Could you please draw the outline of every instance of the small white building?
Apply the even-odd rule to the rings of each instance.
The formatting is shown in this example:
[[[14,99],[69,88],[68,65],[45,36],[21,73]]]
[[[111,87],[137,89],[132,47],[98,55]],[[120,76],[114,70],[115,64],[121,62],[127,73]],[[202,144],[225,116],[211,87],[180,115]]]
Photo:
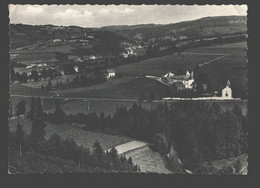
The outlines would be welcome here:
[[[93,55],[92,55],[88,57],[92,60],[95,60],[97,58]]]
[[[74,68],[75,72],[79,72],[79,67],[78,66],[74,66]]]
[[[231,99],[232,97],[232,89],[230,87],[230,82],[228,79],[226,87],[222,89],[222,98]]]
[[[62,42],[62,39],[54,39],[51,41],[55,43],[56,42]]]
[[[115,69],[107,69],[106,71],[106,75],[107,79],[110,78],[116,77],[115,76]]]

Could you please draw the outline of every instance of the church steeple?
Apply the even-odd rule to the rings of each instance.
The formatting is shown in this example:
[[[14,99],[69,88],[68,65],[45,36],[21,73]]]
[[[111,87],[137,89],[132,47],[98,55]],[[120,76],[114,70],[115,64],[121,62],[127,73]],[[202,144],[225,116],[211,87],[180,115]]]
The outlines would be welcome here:
[[[231,85],[230,81],[228,79],[226,86],[230,87]]]

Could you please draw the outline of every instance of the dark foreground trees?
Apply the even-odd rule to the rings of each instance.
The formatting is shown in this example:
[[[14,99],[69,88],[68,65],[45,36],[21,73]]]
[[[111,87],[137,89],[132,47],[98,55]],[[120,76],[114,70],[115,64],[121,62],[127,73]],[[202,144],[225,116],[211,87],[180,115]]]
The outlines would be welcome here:
[[[94,150],[90,152],[89,148],[85,148],[77,145],[73,139],[62,139],[59,135],[55,133],[47,140],[44,138],[45,134],[44,127],[47,124],[38,120],[33,123],[32,130],[30,135],[26,134],[22,127],[19,123],[17,126],[17,130],[9,133],[9,150],[11,154],[15,151],[19,153],[19,158],[21,158],[28,154],[35,153],[45,156],[52,157],[60,158],[73,163],[83,170],[83,172],[139,172],[140,168],[136,165],[134,165],[132,161],[125,158],[125,156],[119,156],[116,149],[114,148],[110,151],[105,152],[98,142],[93,145]],[[17,168],[9,164],[10,168]],[[45,163],[42,160],[41,163]],[[16,167],[20,169],[20,166]],[[24,166],[25,170],[27,168]]]
[[[16,116],[23,115],[26,113],[26,104],[25,100],[22,100],[22,101],[18,103],[15,109],[15,112]]]
[[[68,116],[68,121],[71,122],[81,123],[87,125],[85,129],[102,131],[111,130],[137,139],[146,141],[154,144],[154,148],[162,154],[167,154],[172,143],[186,168],[191,169],[197,168],[202,161],[216,160],[228,158],[237,156],[247,152],[247,118],[243,116],[239,106],[235,106],[233,110],[227,111],[222,111],[219,105],[202,102],[185,101],[166,104],[159,105],[155,108],[149,110],[142,108],[140,104],[135,104],[129,109],[122,107],[118,108],[113,117],[103,114],[99,117],[94,113],[72,115]]]

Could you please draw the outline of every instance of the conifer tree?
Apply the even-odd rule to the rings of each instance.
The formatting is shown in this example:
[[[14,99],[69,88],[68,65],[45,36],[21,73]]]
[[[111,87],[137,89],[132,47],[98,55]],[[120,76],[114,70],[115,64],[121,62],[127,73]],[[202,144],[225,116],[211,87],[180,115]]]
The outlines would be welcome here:
[[[35,98],[33,97],[31,98],[30,111],[28,113],[28,115],[27,115],[29,119],[33,121],[34,120],[35,120],[36,113],[36,109]]]
[[[38,97],[37,102],[35,115],[35,119],[40,120],[44,121],[42,120],[44,120],[44,115],[42,107],[42,102],[40,97]]]
[[[62,109],[58,99],[57,98],[56,104],[56,108],[54,113],[53,116],[54,120],[53,118],[54,123],[55,123],[59,124],[64,122],[66,118],[66,114],[65,113]]]
[[[17,104],[16,109],[16,114],[17,116],[22,115],[26,113],[26,104],[25,100],[23,100]]]
[[[23,128],[18,121],[15,137],[17,142],[17,144],[16,142],[17,147],[19,150],[19,157],[22,157],[23,150],[25,146],[25,134]]]
[[[32,149],[38,152],[42,152],[44,148],[43,149],[43,145],[45,142],[44,135],[45,137],[46,132],[44,128],[48,125],[42,121],[44,120],[36,119],[37,120],[33,121],[30,136],[31,145]]]

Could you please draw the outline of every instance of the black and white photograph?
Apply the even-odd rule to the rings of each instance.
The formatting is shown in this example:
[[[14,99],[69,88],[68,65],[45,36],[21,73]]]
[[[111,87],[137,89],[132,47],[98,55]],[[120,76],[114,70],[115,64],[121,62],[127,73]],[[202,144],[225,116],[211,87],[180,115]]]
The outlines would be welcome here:
[[[109,173],[205,175],[248,175],[248,52],[247,5],[159,5],[155,4],[129,5],[101,5],[79,4],[65,5],[9,4],[9,72],[8,162],[8,174],[18,174]]]

